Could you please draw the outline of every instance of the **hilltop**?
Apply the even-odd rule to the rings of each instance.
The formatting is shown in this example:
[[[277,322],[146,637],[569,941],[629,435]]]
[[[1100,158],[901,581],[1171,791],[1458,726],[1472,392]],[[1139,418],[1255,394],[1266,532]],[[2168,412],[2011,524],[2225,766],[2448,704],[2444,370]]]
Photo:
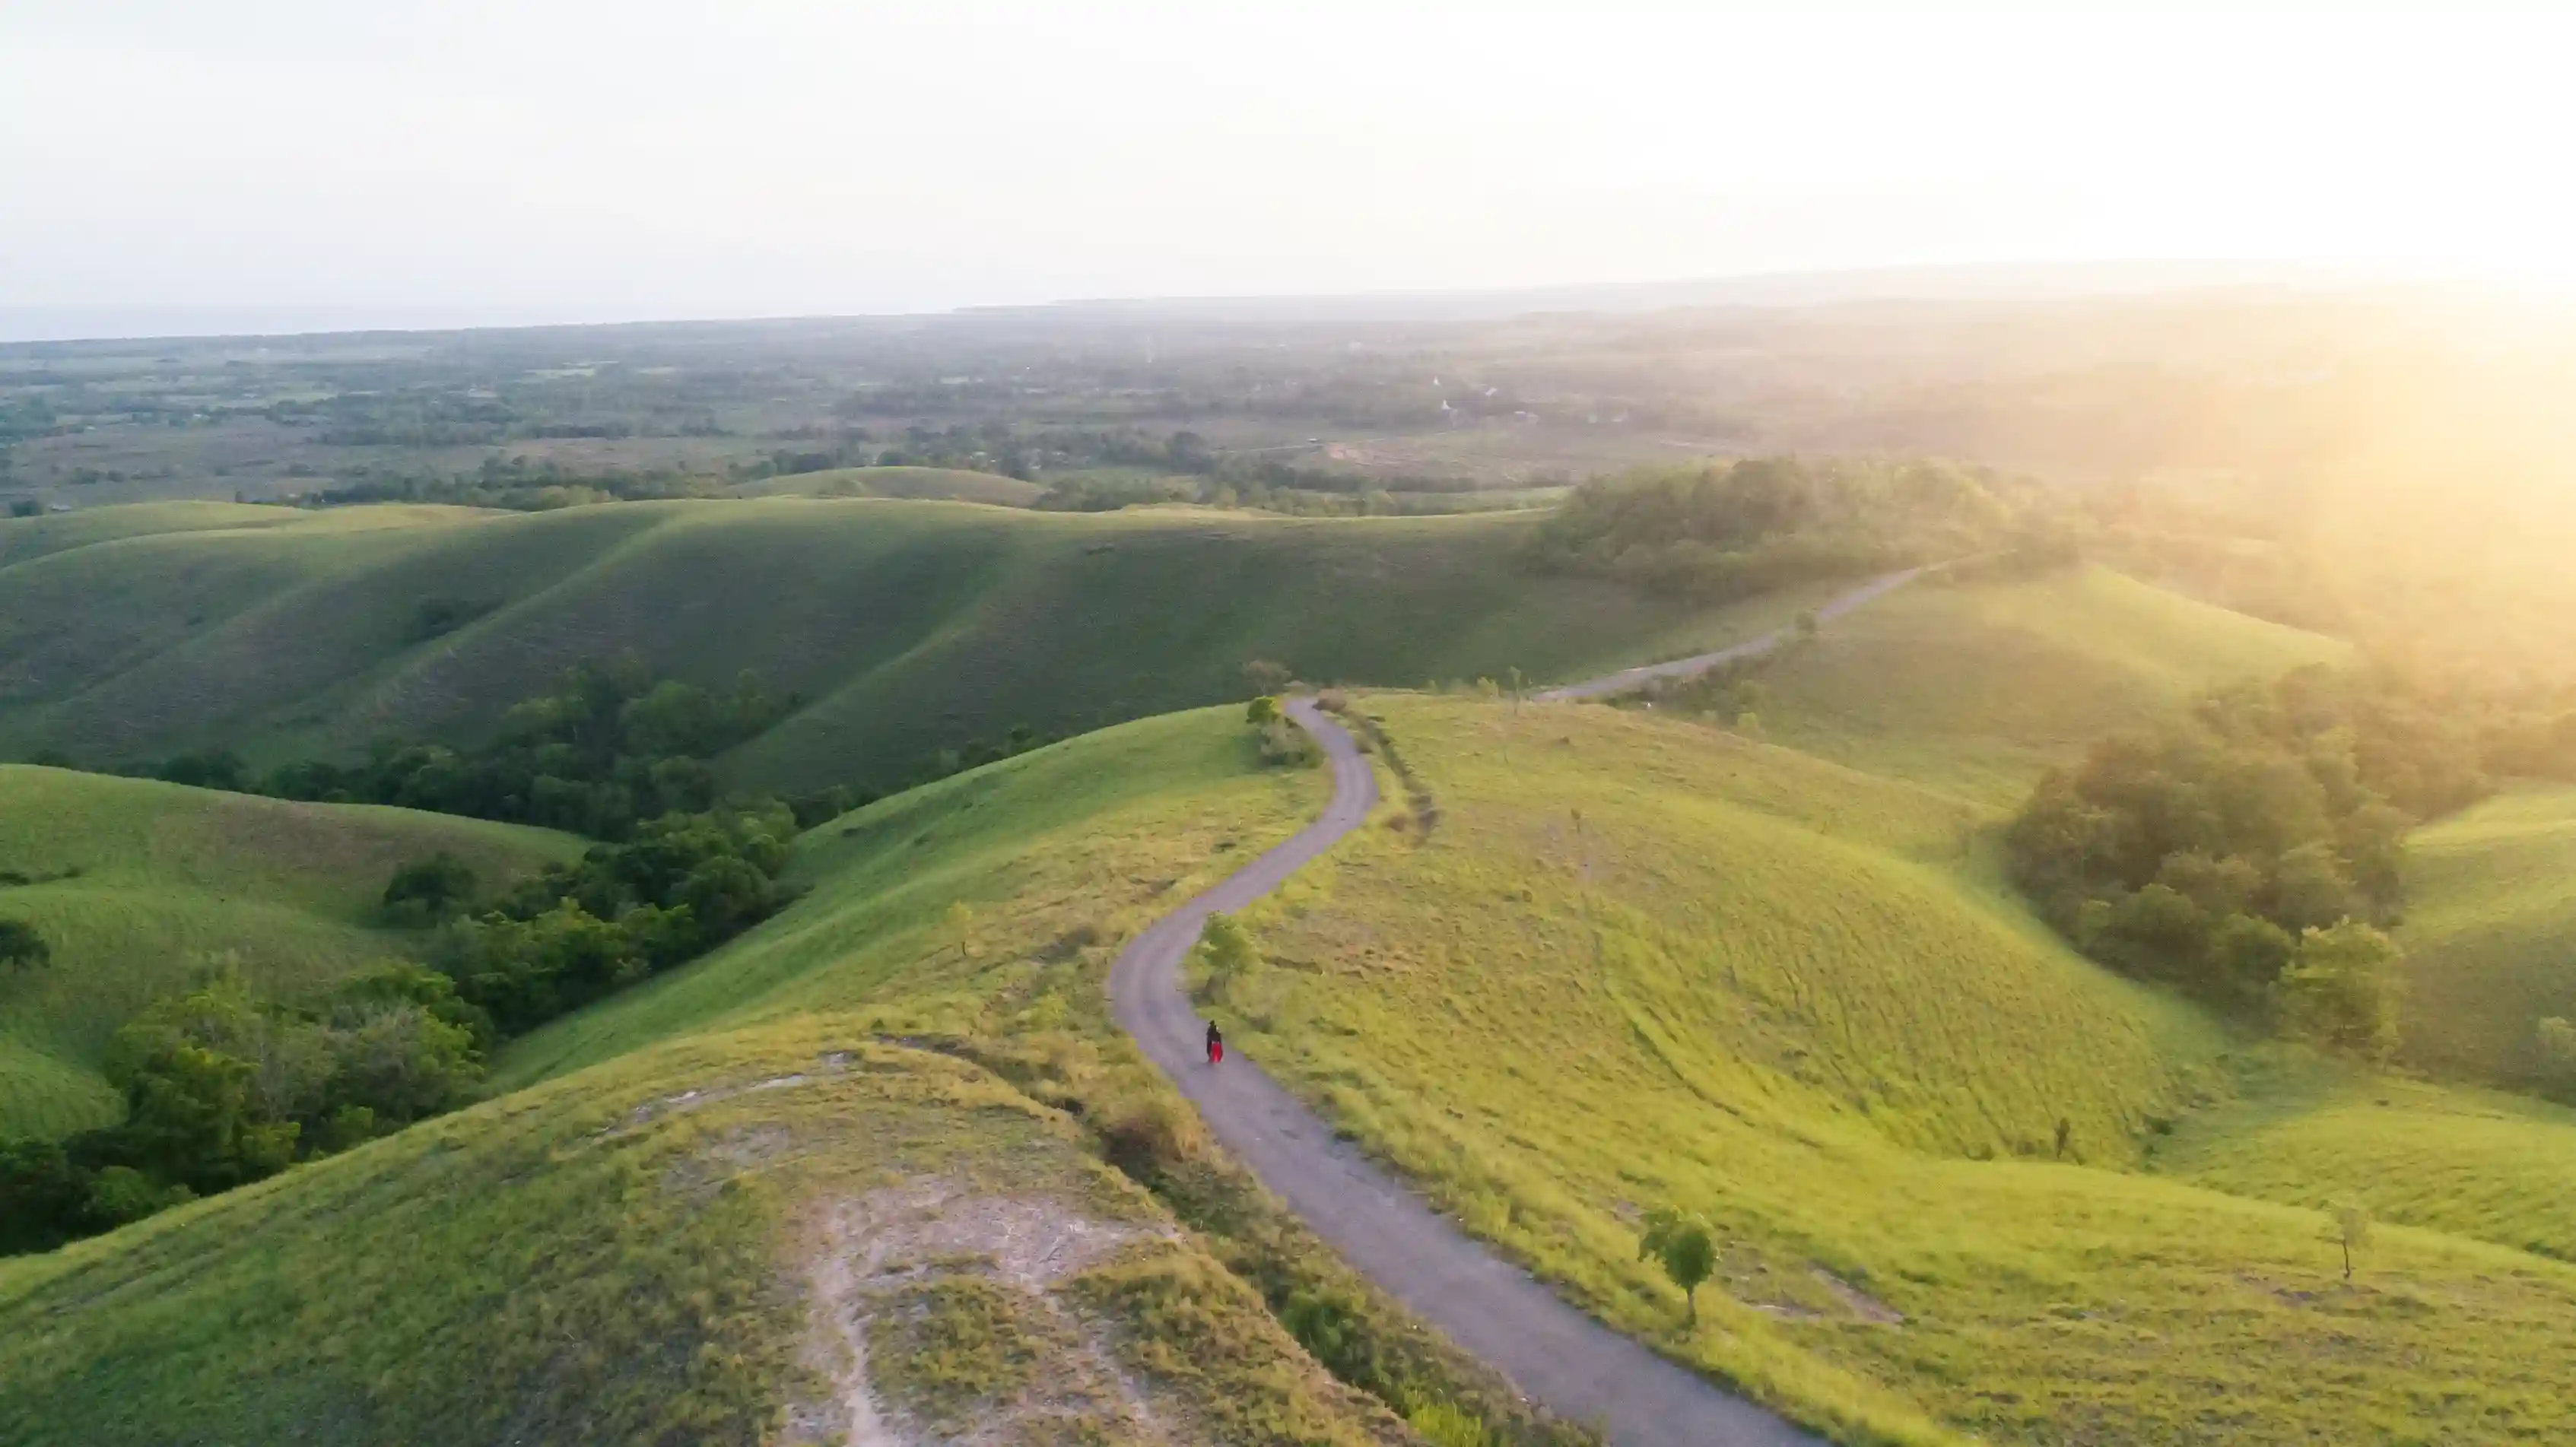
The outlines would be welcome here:
[[[2070,762],[2103,735],[2168,716],[2215,687],[2271,678],[2303,664],[2348,662],[2353,650],[2338,640],[2239,614],[2159,589],[2099,565],[2084,565],[2027,579],[1946,581],[1937,574],[1835,622],[1812,641],[1756,668],[1766,736],[1826,758],[1923,783],[1990,806],[2016,805],[2045,767]]]
[[[122,1107],[99,1067],[110,1036],[152,999],[214,966],[236,966],[249,983],[290,1003],[318,995],[363,967],[408,952],[404,939],[377,926],[377,902],[395,869],[443,851],[455,855],[492,886],[579,854],[579,841],[541,831],[393,808],[305,804],[45,768],[0,765],[0,916],[31,921],[52,947],[52,962],[33,972],[0,974],[0,1136],[64,1133],[116,1119]]]

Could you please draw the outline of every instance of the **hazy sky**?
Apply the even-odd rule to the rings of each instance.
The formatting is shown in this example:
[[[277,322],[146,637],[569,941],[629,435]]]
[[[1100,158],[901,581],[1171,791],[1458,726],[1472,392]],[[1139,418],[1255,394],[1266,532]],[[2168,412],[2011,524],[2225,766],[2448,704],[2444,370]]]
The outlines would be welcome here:
[[[526,319],[908,310],[1084,296],[1234,294],[1641,280],[1888,264],[2112,258],[2294,258],[2576,283],[2576,203],[2567,180],[2576,96],[2565,69],[2576,29],[2565,16],[1984,14],[1810,12],[1796,17],[1680,6],[1187,5],[557,4],[0,1],[0,309],[181,308]]]

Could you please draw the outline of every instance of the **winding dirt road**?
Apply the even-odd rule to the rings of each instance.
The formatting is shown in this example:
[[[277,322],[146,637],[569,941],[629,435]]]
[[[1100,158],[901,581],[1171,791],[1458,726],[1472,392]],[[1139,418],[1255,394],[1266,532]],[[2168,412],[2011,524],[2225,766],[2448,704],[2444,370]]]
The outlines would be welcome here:
[[[1331,801],[1315,822],[1138,935],[1112,966],[1110,989],[1116,1019],[1193,1102],[1217,1139],[1351,1265],[1561,1418],[1605,1427],[1614,1447],[1809,1447],[1821,1440],[1606,1328],[1437,1214],[1239,1053],[1213,1069],[1204,1061],[1202,1023],[1186,994],[1180,967],[1211,913],[1237,912],[1362,825],[1379,798],[1373,770],[1347,733],[1307,699],[1295,699],[1285,711],[1326,750],[1334,775]],[[1655,678],[1686,676],[1777,648],[1791,633],[1783,629],[1735,647],[1539,693],[1540,699],[1578,699],[1616,694]],[[1877,578],[1818,609],[1820,619],[1845,613],[1910,582],[1918,570]]]
[[[1816,1447],[1820,1439],[1608,1329],[1436,1213],[1238,1052],[1213,1069],[1203,1059],[1203,1025],[1186,994],[1180,967],[1211,913],[1237,912],[1362,825],[1379,798],[1373,769],[1346,732],[1307,699],[1294,699],[1285,712],[1325,749],[1333,771],[1332,800],[1312,824],[1138,935],[1113,965],[1109,988],[1116,1019],[1193,1102],[1217,1139],[1351,1265],[1561,1418],[1605,1427],[1615,1447]],[[1656,678],[1687,676],[1774,649],[1792,634],[1785,628],[1730,648],[1542,692],[1538,699],[1582,699],[1618,694]],[[1846,613],[1913,581],[1920,569],[1876,578],[1817,609],[1820,620]]]

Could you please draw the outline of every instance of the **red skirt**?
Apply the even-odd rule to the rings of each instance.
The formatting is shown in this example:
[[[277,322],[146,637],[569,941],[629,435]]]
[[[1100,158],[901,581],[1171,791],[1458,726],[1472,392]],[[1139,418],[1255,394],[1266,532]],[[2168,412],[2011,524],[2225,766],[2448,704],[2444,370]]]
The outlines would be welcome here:
[[[1212,1044],[1208,1047],[1208,1057],[1211,1064],[1221,1063],[1224,1057],[1224,1045],[1220,1042]]]

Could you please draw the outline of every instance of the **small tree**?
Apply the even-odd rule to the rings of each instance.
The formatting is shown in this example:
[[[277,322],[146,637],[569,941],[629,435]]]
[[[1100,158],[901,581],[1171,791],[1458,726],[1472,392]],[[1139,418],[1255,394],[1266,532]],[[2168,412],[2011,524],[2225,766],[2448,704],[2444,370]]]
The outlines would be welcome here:
[[[2333,1209],[2338,1239],[2342,1249],[2344,1278],[2349,1281],[2353,1274],[2352,1252],[2368,1243],[2371,1220],[2367,1208],[2357,1201],[2347,1199],[2336,1203]]]
[[[31,971],[48,963],[50,959],[50,946],[31,924],[16,919],[0,919],[0,970]]]
[[[1207,921],[1197,948],[1209,971],[1205,996],[1213,1002],[1224,1002],[1239,983],[1261,964],[1261,958],[1248,930],[1233,916],[1213,913]]]
[[[1696,1326],[1695,1289],[1713,1274],[1717,1258],[1712,1232],[1700,1218],[1662,1209],[1650,1215],[1640,1241],[1639,1259],[1655,1259],[1672,1282],[1686,1293],[1686,1324]]]
[[[1242,673],[1254,696],[1275,695],[1284,690],[1293,677],[1291,670],[1284,664],[1269,659],[1253,659],[1243,665]]]
[[[1275,696],[1265,694],[1253,698],[1246,709],[1246,721],[1253,726],[1265,726],[1277,722],[1281,717],[1281,712]]]
[[[2277,989],[2283,1030],[2295,1038],[2375,1059],[2384,1059],[2399,1043],[2397,969],[2403,957],[2398,944],[2369,924],[2348,919],[2329,928],[2304,930],[2293,963],[2280,974]]]
[[[962,958],[971,958],[975,944],[976,918],[973,908],[963,901],[953,901],[942,914],[942,932]]]

